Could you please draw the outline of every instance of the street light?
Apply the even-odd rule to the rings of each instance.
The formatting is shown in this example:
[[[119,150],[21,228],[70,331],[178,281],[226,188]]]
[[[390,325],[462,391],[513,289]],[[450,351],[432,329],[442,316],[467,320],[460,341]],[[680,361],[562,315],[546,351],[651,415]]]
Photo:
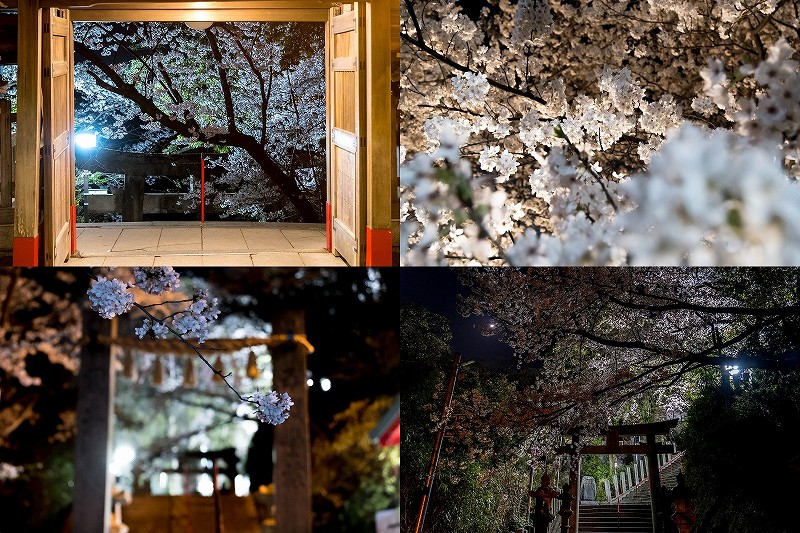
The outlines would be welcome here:
[[[78,148],[89,150],[87,149],[97,148],[97,134],[92,132],[82,132],[76,134],[74,138],[75,144]]]

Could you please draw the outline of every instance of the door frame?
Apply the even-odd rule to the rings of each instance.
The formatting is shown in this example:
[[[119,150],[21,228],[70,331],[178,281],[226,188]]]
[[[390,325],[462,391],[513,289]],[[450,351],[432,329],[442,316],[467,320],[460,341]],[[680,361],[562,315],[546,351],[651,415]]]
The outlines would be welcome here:
[[[42,8],[56,7],[69,10],[72,21],[265,21],[313,21],[329,23],[332,8],[343,3],[326,0],[239,0],[204,2],[163,1],[159,2],[132,2],[128,0],[103,0],[101,4],[90,0],[18,0],[19,26],[17,173],[13,257],[14,266],[39,266],[39,178],[41,166],[38,133],[41,127],[42,99]],[[392,72],[392,10],[388,0],[357,0],[359,8],[365,10],[364,38],[365,42],[366,98],[359,105],[366,116],[366,127],[361,185],[366,199],[366,217],[361,226],[363,243],[357,266],[391,266],[393,257],[392,202],[396,180],[396,136],[394,132],[391,88]],[[332,252],[331,191],[331,153],[328,149],[328,204],[326,208],[326,232],[328,236],[328,248]],[[330,67],[327,57],[328,43],[326,30],[326,78]],[[330,105],[327,109],[328,137],[330,133]],[[70,150],[74,151],[74,139],[70,137]],[[74,239],[75,223],[73,218],[72,230]],[[326,79],[326,95],[330,84]]]

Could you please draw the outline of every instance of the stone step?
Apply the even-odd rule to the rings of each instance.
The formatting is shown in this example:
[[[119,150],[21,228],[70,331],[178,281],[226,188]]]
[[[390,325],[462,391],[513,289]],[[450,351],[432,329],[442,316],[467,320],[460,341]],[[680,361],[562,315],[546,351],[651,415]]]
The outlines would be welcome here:
[[[602,505],[585,507],[580,509],[579,518],[579,533],[652,533],[652,520],[650,506],[638,504],[627,504],[623,505]]]

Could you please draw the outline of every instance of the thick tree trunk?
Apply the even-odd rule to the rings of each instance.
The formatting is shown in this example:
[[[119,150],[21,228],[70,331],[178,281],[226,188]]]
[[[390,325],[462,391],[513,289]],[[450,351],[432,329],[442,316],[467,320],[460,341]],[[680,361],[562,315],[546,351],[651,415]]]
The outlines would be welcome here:
[[[308,388],[306,383],[307,349],[300,343],[288,342],[272,349],[274,387],[280,392],[284,391],[288,392],[294,403],[287,421],[275,427],[275,439],[276,461],[274,473],[277,530],[288,533],[309,533],[312,528],[311,499],[311,461],[308,410]],[[283,311],[273,323],[273,332],[277,334],[305,334],[305,319],[302,311]]]
[[[77,432],[75,458],[75,484],[73,500],[73,531],[85,533],[104,533],[108,531],[110,521],[112,480],[108,468],[111,456],[113,401],[115,386],[115,376],[113,366],[113,356],[109,346],[99,342],[98,337],[108,333],[109,323],[88,309],[84,314],[84,345],[82,349],[78,381]]]

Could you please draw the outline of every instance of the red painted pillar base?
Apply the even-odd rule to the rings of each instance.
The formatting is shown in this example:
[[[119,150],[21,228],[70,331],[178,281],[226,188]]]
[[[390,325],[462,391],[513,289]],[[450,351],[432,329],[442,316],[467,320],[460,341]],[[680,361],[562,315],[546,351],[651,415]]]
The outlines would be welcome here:
[[[77,251],[77,207],[74,203],[71,206],[70,230],[71,242],[70,255],[74,255]]]
[[[366,231],[366,266],[392,266],[392,233],[390,229],[373,229],[367,226]]]
[[[38,235],[34,237],[15,237],[13,240],[13,266],[29,266],[33,267],[38,266],[38,247],[39,242]]]
[[[326,202],[326,248],[329,252],[333,252],[332,237],[332,228],[331,207],[330,203]]]

